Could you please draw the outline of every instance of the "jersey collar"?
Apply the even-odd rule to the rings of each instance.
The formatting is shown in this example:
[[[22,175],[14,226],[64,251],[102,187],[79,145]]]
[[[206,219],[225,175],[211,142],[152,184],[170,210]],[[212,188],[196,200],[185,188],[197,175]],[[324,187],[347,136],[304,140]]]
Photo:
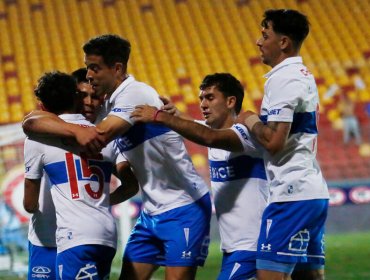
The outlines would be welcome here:
[[[109,99],[109,103],[113,103],[113,101],[117,96],[117,95],[125,89],[128,85],[134,81],[135,81],[135,79],[132,75],[128,75],[126,79],[122,82],[112,94]]]
[[[300,56],[297,56],[293,57],[289,57],[285,59],[280,63],[278,64],[274,67],[266,74],[264,76],[265,78],[269,78],[271,75],[279,70],[284,67],[291,64],[302,64],[303,62],[302,57]]]

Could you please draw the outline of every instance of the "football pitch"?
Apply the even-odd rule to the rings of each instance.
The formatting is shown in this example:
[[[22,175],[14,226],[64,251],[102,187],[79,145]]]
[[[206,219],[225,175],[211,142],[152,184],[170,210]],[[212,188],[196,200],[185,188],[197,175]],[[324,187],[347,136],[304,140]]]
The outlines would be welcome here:
[[[370,280],[370,232],[363,232],[361,233],[331,234],[326,236],[326,280]],[[213,280],[217,278],[221,262],[221,255],[218,242],[212,242],[209,250],[209,254],[205,266],[199,269],[196,278],[198,280]],[[121,253],[117,253],[112,267],[112,271],[110,279],[114,280],[118,279],[121,263]],[[0,279],[8,280],[25,279],[27,278],[24,276],[12,276],[8,274],[6,275],[0,271]],[[157,280],[164,279],[163,269],[159,269],[152,278]]]

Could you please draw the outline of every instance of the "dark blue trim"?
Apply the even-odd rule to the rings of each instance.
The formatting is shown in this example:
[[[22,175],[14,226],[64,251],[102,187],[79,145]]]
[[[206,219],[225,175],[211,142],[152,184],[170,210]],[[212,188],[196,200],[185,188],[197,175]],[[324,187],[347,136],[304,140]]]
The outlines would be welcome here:
[[[130,128],[127,132],[116,140],[116,144],[121,152],[132,150],[134,148],[148,140],[157,136],[159,136],[171,131],[169,128],[162,125],[152,124],[136,124]]]
[[[266,180],[266,174],[263,159],[255,158],[245,155],[237,157],[231,159],[227,161],[215,161],[209,160],[210,177],[212,182],[224,182],[242,179],[253,178],[258,178]]]

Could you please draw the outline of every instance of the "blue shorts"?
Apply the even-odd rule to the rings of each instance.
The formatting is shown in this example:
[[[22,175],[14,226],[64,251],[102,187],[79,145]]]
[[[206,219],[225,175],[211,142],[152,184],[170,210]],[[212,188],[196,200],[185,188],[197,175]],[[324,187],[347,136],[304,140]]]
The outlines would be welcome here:
[[[223,253],[222,265],[221,270],[218,276],[217,280],[241,280],[256,279],[256,252],[251,251],[239,250],[241,251],[236,251],[229,253]]]
[[[92,280],[109,279],[106,277],[110,275],[111,264],[115,254],[116,249],[107,246],[99,245],[81,245],[66,250],[58,254],[57,255],[57,279],[90,279]]]
[[[257,262],[257,269],[278,271],[287,273],[291,273],[296,263],[310,263],[314,265],[323,265],[325,261],[324,234],[324,225],[326,220],[328,208],[328,199],[316,199],[314,200],[296,201],[290,202],[272,203],[268,205],[263,214],[260,234],[258,243]]]
[[[55,279],[56,272],[55,267],[56,269],[56,265],[57,247],[45,247],[33,245],[30,241],[28,244],[29,257],[28,272],[28,280],[35,279],[39,280],[40,279]]]
[[[142,211],[127,243],[123,258],[127,262],[132,262],[145,263],[162,266],[179,266],[183,267],[194,266],[203,266],[208,253],[211,212],[211,204],[210,195],[206,194],[205,196],[193,203],[167,211],[161,214],[150,216]]]

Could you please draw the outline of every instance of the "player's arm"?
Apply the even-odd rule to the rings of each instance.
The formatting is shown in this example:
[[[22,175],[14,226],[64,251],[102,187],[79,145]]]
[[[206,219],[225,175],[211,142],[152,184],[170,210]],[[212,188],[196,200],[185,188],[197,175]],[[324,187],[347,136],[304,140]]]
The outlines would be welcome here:
[[[114,115],[108,115],[105,119],[96,126],[98,132],[106,144],[117,138],[119,136],[127,132],[131,125],[130,123],[119,117]]]
[[[131,115],[136,121],[145,122],[154,122],[162,124],[170,128],[189,140],[201,145],[209,147],[222,149],[230,151],[243,151],[243,146],[235,132],[230,129],[213,129],[189,120],[183,119],[174,115],[168,114],[168,113],[151,106],[145,105],[140,105],[135,108],[135,110]]]
[[[110,205],[118,204],[127,200],[137,194],[139,190],[139,185],[135,175],[132,171],[128,162],[124,161],[117,164],[116,167],[116,171],[115,175],[120,179],[121,185],[115,190],[110,194]]]
[[[23,205],[25,210],[29,213],[33,213],[37,212],[39,208],[39,205],[38,200],[39,202],[40,185],[41,179],[30,179],[26,178],[25,180],[24,187],[24,194]]]
[[[274,155],[283,149],[288,138],[291,126],[291,122],[269,122],[265,124],[260,120],[258,115],[250,111],[246,111],[240,115],[238,119],[241,120],[241,123],[244,123],[252,135],[262,147],[263,147],[272,155]]]
[[[101,138],[98,133],[95,127],[83,127],[79,125],[66,122],[60,118],[55,114],[44,111],[33,111],[25,117],[22,123],[22,127],[25,134],[33,138],[46,137],[57,137],[70,138],[75,139],[77,143],[81,146],[85,148],[89,151],[90,149],[99,151],[105,146],[105,142]]]

